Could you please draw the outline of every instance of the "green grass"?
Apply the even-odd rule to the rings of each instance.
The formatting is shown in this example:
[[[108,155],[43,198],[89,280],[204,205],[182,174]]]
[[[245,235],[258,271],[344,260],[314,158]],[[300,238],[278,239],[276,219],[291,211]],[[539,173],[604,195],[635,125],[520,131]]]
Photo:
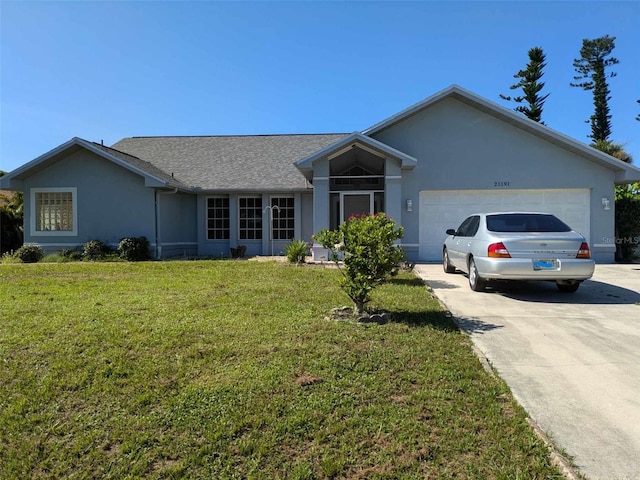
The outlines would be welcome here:
[[[535,479],[562,478],[549,462],[547,449],[534,435],[503,382],[485,372],[472,351],[468,337],[458,332],[420,281],[407,273],[375,291],[372,307],[391,312],[392,322],[382,325],[324,320],[330,308],[347,304],[346,298],[337,286],[338,272],[333,269],[247,261],[193,261],[189,262],[15,264],[0,265],[0,478],[363,478],[424,478]]]

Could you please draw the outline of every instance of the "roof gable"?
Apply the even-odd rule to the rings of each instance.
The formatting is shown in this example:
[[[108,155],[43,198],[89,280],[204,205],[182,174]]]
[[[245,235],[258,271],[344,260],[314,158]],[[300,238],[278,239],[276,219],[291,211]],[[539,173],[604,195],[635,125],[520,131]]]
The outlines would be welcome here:
[[[530,119],[525,116],[475,94],[457,85],[451,85],[443,90],[372,126],[362,132],[363,135],[373,136],[386,129],[390,128],[446,99],[454,99],[551,143],[599,165],[614,171],[616,183],[626,183],[640,180],[640,169],[626,163],[548,127]]]
[[[313,163],[322,158],[336,156],[345,151],[355,147],[359,147],[371,151],[375,154],[393,158],[397,160],[401,163],[401,168],[407,170],[413,169],[417,164],[417,159],[372,138],[357,132],[355,132],[327,146],[323,149],[316,152],[296,162],[295,165],[305,176],[310,181],[312,177]]]
[[[152,164],[136,157],[93,142],[82,139],[77,136],[67,142],[55,148],[0,178],[3,188],[20,189],[23,179],[41,170],[82,149],[87,150],[136,174],[142,176],[145,180],[145,186],[163,188],[174,188],[185,189],[184,185]]]

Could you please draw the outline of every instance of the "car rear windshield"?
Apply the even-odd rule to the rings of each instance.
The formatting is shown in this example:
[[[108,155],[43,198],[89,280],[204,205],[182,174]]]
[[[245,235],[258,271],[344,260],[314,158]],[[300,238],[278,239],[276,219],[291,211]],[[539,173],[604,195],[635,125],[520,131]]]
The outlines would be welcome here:
[[[495,232],[566,232],[571,231],[571,228],[554,216],[550,214],[497,214],[486,216],[487,226],[487,230]]]

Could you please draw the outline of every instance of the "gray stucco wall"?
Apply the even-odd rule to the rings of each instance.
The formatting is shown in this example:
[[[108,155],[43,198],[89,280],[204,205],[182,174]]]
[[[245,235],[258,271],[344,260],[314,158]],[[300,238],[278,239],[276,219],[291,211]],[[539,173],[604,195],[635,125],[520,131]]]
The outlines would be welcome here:
[[[301,239],[307,242],[311,242],[311,236],[315,233],[313,222],[313,195],[311,192],[300,195],[301,211],[300,217],[301,225]]]
[[[37,243],[49,252],[81,245],[90,240],[97,239],[116,247],[120,239],[127,236],[146,236],[150,242],[154,241],[155,230],[154,215],[154,190],[145,187],[143,178],[85,150],[73,154],[33,175],[24,181],[25,205],[25,243]],[[31,231],[29,224],[32,212],[30,190],[37,187],[77,187],[77,236],[66,235],[46,236]]]
[[[197,238],[196,195],[180,193],[162,192],[158,191],[157,196],[158,228],[157,241],[161,258],[181,256],[192,256],[197,255]]]
[[[404,244],[417,244],[419,240],[419,192],[426,190],[493,190],[495,182],[508,182],[508,189],[591,188],[591,230],[590,235],[594,257],[601,262],[613,261],[613,251],[608,247],[602,246],[604,239],[614,237],[614,210],[602,210],[601,197],[609,198],[614,203],[614,173],[609,170],[454,99],[446,99],[372,137],[417,158],[418,164],[413,171],[402,171],[402,201],[413,200],[413,212],[402,209],[402,224],[405,229]]]

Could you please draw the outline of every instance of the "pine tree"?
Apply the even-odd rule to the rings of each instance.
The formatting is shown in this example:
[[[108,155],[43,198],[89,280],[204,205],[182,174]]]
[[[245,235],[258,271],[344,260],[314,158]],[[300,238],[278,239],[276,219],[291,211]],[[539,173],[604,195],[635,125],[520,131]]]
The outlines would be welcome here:
[[[544,74],[543,70],[546,65],[546,56],[541,47],[533,47],[528,52],[529,62],[526,69],[518,71],[519,72],[513,76],[520,81],[510,87],[511,90],[522,89],[523,95],[514,97],[499,94],[502,99],[520,104],[526,102],[529,106],[521,105],[517,106],[515,110],[523,114],[532,120],[544,124],[541,119],[543,105],[549,94],[540,96],[540,92],[546,83],[539,81]]]
[[[594,114],[590,117],[591,133],[590,137],[594,143],[600,141],[607,141],[611,133],[611,117],[608,102],[610,98],[610,91],[607,82],[607,77],[611,78],[616,76],[615,72],[606,73],[607,68],[620,63],[615,57],[610,56],[615,46],[615,38],[606,35],[592,40],[584,39],[580,53],[580,58],[574,60],[573,65],[577,74],[574,78],[579,83],[570,83],[571,86],[578,87],[588,91],[593,91]]]

